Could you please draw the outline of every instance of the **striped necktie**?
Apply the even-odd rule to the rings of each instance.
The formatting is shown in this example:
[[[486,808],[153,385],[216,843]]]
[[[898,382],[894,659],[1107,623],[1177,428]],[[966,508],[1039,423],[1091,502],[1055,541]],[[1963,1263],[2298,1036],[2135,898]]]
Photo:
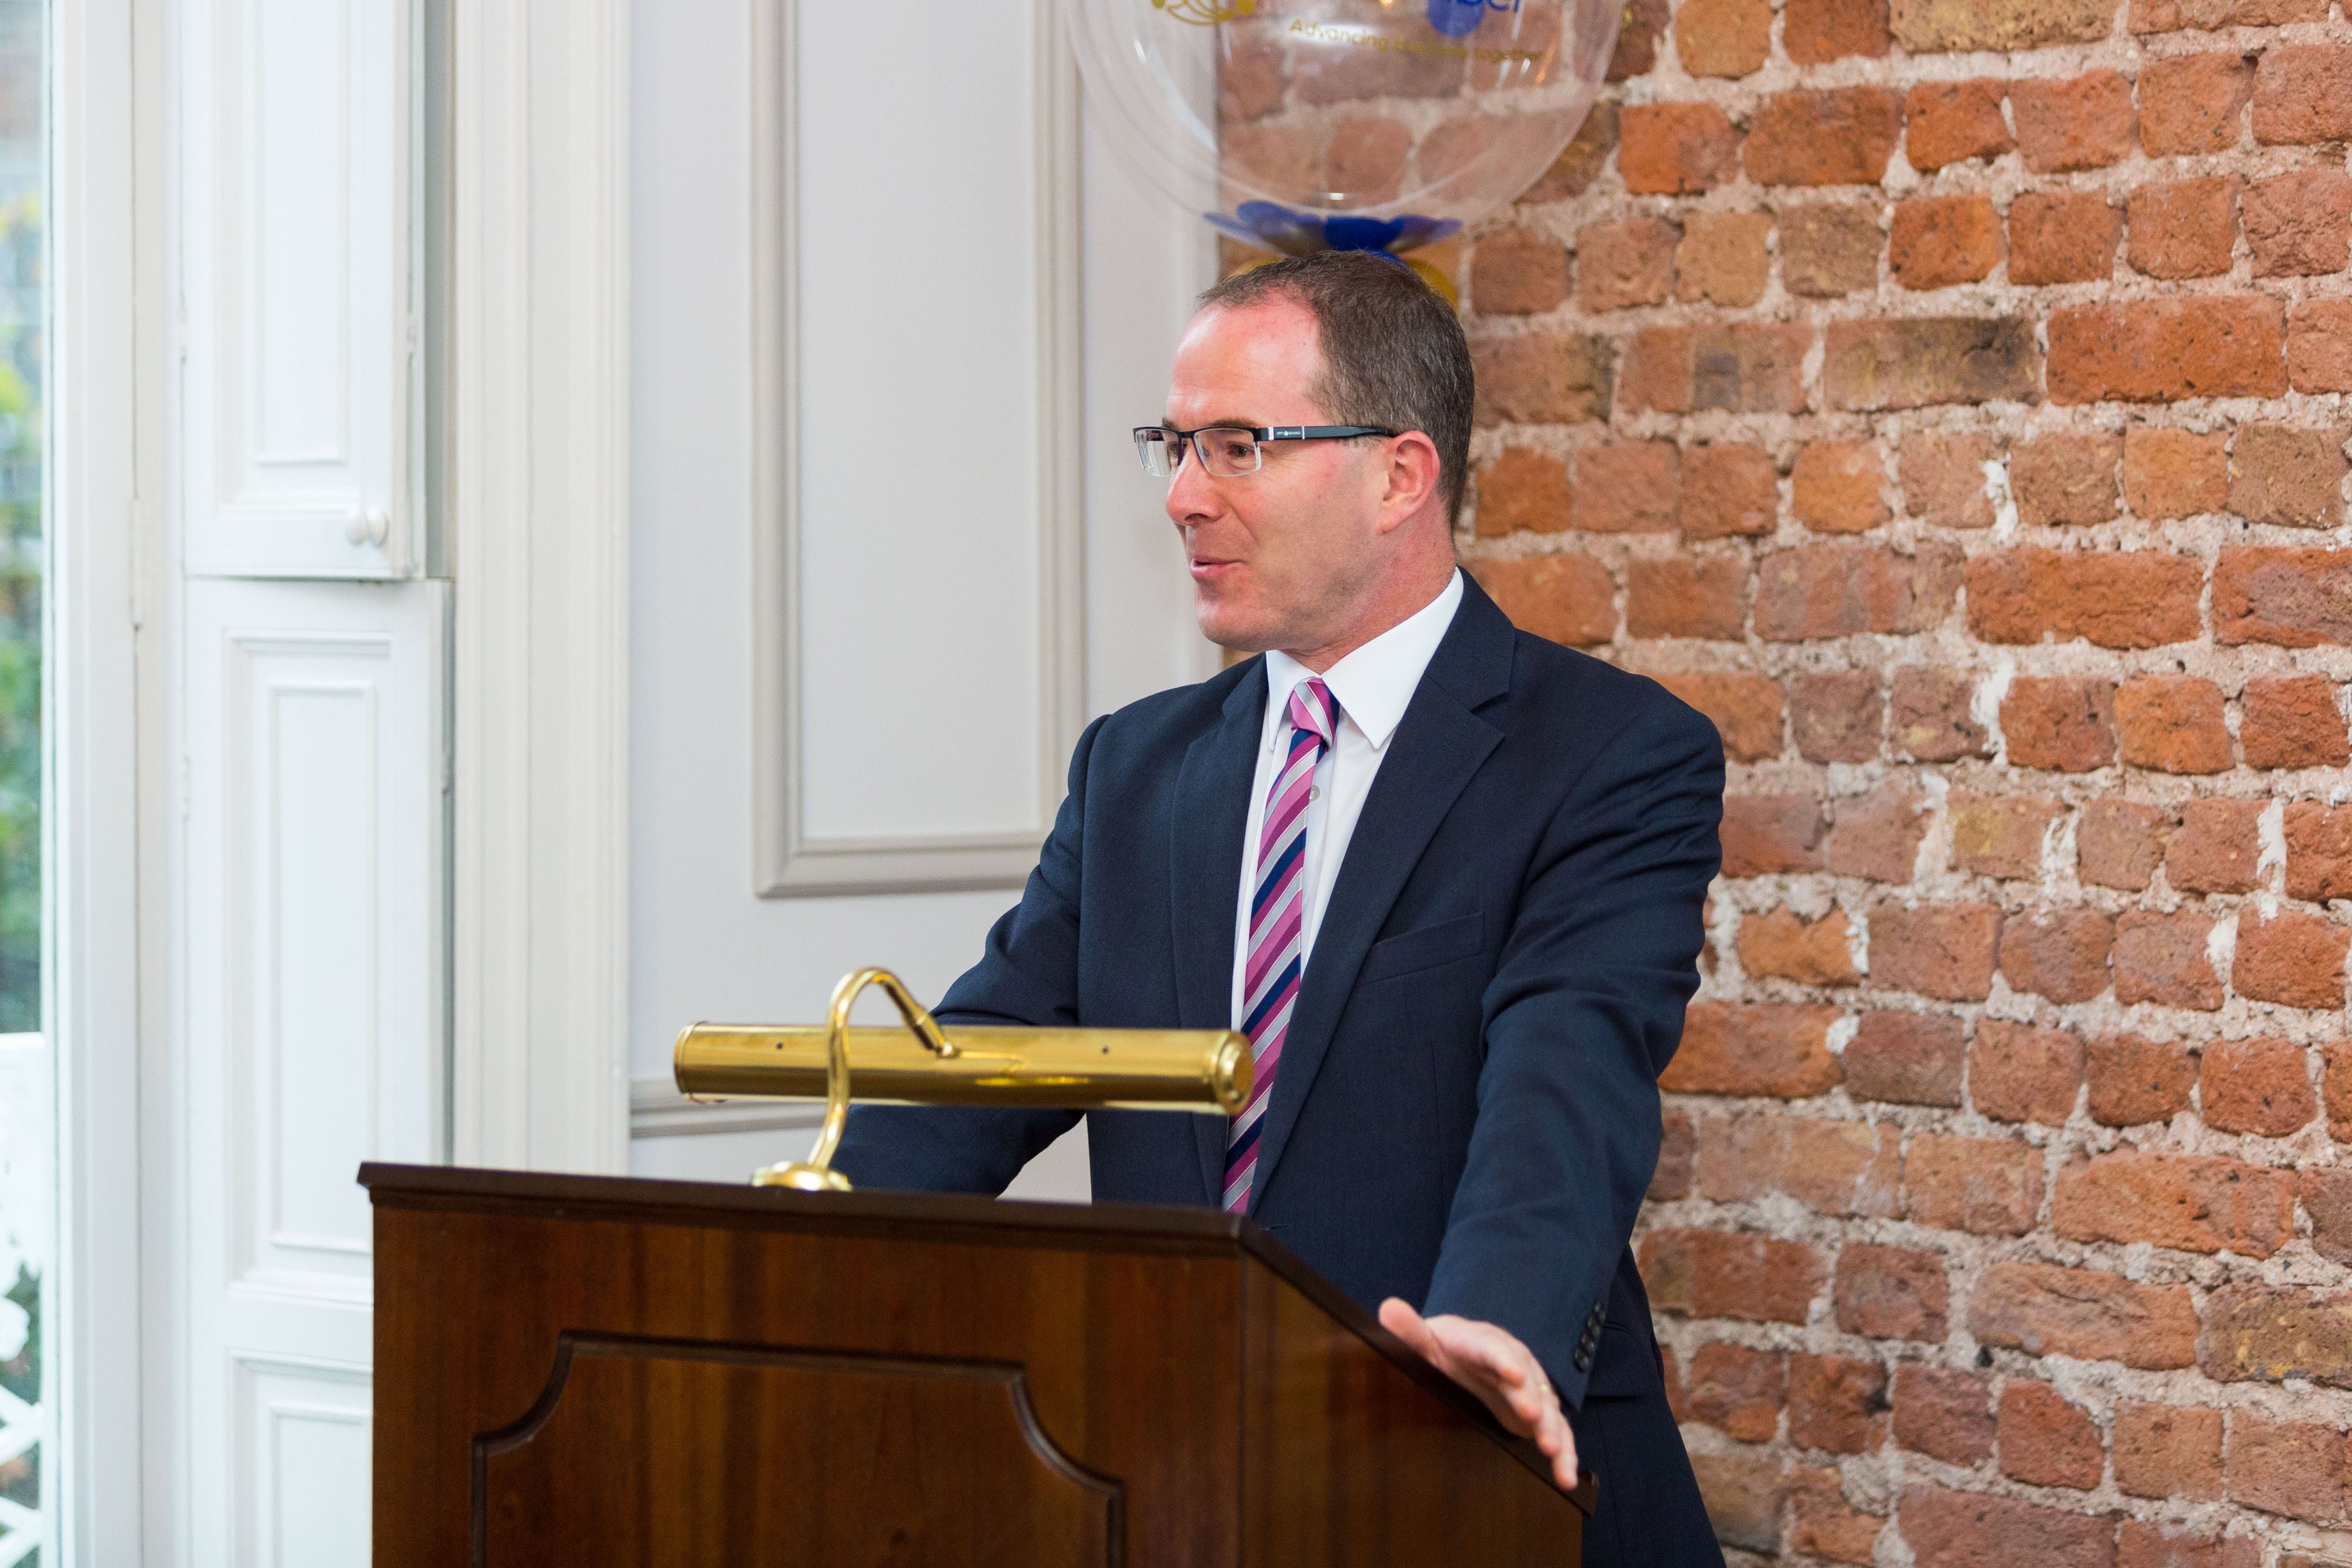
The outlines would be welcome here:
[[[1312,676],[1297,685],[1286,705],[1291,731],[1285,762],[1269,789],[1257,856],[1258,872],[1252,898],[1244,994],[1244,1030],[1255,1055],[1255,1082],[1249,1100],[1231,1126],[1223,1198],[1225,1212],[1247,1211],[1263,1124],[1303,973],[1304,862],[1307,811],[1314,773],[1335,732],[1337,709],[1324,682]]]

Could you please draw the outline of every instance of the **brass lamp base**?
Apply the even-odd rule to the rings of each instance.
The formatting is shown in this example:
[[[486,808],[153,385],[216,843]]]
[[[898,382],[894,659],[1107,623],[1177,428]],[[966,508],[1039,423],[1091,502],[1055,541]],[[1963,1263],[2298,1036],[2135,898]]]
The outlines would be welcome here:
[[[765,1186],[779,1186],[803,1191],[850,1191],[851,1184],[845,1176],[830,1167],[794,1160],[764,1166],[753,1171],[751,1185]]]

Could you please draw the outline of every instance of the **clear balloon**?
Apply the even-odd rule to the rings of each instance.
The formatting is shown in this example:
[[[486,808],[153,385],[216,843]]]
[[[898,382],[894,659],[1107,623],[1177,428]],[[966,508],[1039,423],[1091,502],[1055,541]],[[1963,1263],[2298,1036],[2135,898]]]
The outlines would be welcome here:
[[[1513,200],[1544,172],[1573,136],[1593,101],[1614,45],[1622,0],[1068,0],[1071,34],[1096,120],[1121,160],[1137,174],[1236,236],[1287,252],[1341,247],[1402,250],[1440,237]]]

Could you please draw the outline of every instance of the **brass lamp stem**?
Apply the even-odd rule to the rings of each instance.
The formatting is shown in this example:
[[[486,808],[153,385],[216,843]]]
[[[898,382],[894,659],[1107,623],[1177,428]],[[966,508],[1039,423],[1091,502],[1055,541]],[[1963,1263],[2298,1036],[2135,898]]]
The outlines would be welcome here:
[[[829,1165],[844,1133],[851,1100],[847,1040],[850,1012],[856,999],[867,987],[880,986],[894,1003],[908,1028],[939,1058],[954,1058],[959,1051],[893,971],[869,966],[845,975],[834,990],[828,1008],[827,1043],[827,1107],[818,1139],[807,1161],[783,1163],[761,1168],[752,1175],[753,1185],[780,1186],[812,1191],[848,1191],[852,1184]]]

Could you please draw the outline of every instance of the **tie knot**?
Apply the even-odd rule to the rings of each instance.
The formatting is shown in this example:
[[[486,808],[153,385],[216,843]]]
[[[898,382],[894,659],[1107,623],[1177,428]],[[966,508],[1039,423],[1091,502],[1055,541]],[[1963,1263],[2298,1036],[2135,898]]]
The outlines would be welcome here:
[[[1330,744],[1335,732],[1336,705],[1325,683],[1318,677],[1309,677],[1294,688],[1287,705],[1288,720],[1296,729],[1313,734],[1326,745]]]

